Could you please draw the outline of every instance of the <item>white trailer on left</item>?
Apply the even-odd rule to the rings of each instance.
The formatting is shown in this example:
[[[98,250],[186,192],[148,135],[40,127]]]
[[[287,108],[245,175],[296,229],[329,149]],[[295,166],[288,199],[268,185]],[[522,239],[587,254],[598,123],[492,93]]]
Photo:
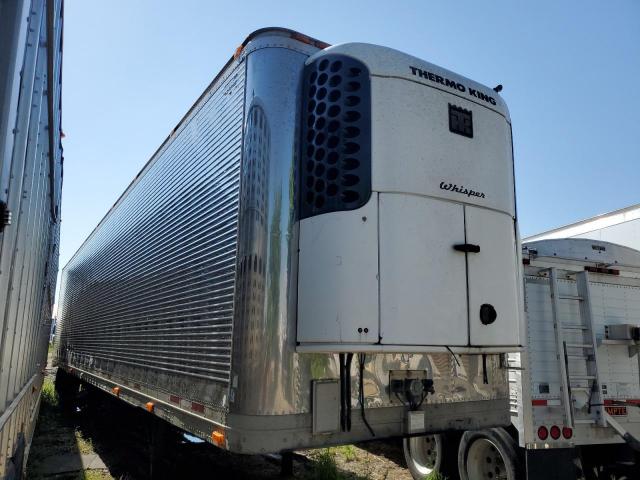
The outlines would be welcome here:
[[[62,47],[62,0],[0,0],[0,479],[21,479],[37,416],[46,360],[58,264],[62,162],[60,102]]]

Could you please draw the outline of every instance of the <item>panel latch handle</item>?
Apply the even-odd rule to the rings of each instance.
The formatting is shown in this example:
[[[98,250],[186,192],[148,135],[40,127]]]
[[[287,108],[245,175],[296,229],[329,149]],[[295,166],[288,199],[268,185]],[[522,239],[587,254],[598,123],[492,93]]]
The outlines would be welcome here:
[[[480,251],[480,247],[481,246],[472,244],[466,243],[462,244],[457,244],[453,246],[454,250],[467,253],[479,253]]]

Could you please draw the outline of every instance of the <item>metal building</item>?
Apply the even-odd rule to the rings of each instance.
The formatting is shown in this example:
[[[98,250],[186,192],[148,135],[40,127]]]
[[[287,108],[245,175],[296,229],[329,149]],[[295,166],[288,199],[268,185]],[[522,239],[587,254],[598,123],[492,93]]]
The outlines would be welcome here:
[[[548,239],[571,238],[586,238],[610,242],[636,249],[640,249],[640,203],[631,206],[600,215],[564,226],[560,227],[528,237],[523,241],[528,242]]]
[[[43,382],[58,266],[58,253],[62,172],[61,121],[61,78],[63,0],[0,0],[0,415],[0,478],[19,478],[23,470],[38,412],[41,387]]]

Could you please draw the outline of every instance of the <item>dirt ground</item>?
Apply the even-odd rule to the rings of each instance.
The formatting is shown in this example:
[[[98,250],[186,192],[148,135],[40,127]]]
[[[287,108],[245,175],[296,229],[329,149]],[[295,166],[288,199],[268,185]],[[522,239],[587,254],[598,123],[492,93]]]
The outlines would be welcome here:
[[[236,455],[220,450],[206,443],[193,443],[176,430],[160,427],[163,432],[163,442],[157,440],[158,425],[150,424],[148,414],[140,409],[136,409],[99,392],[69,413],[62,410],[53,391],[53,371],[51,371],[43,391],[43,401],[29,457],[27,479],[32,480],[141,480],[156,479],[247,478],[270,479],[280,478],[280,462],[277,457]],[[294,478],[314,480],[381,480],[385,479],[412,480],[405,466],[400,441],[388,441],[296,452],[293,459]],[[149,445],[161,445],[152,450]]]

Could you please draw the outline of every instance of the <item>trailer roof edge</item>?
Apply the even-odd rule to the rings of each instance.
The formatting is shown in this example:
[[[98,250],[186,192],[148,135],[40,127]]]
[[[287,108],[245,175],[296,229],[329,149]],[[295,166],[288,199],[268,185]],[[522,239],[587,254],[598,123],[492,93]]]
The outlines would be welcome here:
[[[598,220],[603,221],[610,217],[621,215],[638,210],[640,213],[640,203],[600,214],[551,229],[540,232],[523,238],[522,242],[528,242],[560,237],[551,237],[551,235],[565,231],[569,229],[587,225]],[[602,226],[598,226],[590,230],[583,232],[585,233],[602,228]],[[608,226],[623,222],[616,222],[606,226]]]
[[[253,40],[261,36],[276,33],[304,43],[316,46],[318,48],[325,48],[331,45],[296,31],[282,27],[264,27],[256,30],[250,33],[243,41],[237,49],[189,108],[170,132],[140,169],[138,172],[95,226],[65,264],[62,269],[63,273],[87,242],[104,222],[115,208],[128,193],[132,187],[140,177],[160,151],[166,146],[171,139],[173,135],[183,124],[204,97],[227,70],[232,63],[237,60],[237,52],[242,49]]]

